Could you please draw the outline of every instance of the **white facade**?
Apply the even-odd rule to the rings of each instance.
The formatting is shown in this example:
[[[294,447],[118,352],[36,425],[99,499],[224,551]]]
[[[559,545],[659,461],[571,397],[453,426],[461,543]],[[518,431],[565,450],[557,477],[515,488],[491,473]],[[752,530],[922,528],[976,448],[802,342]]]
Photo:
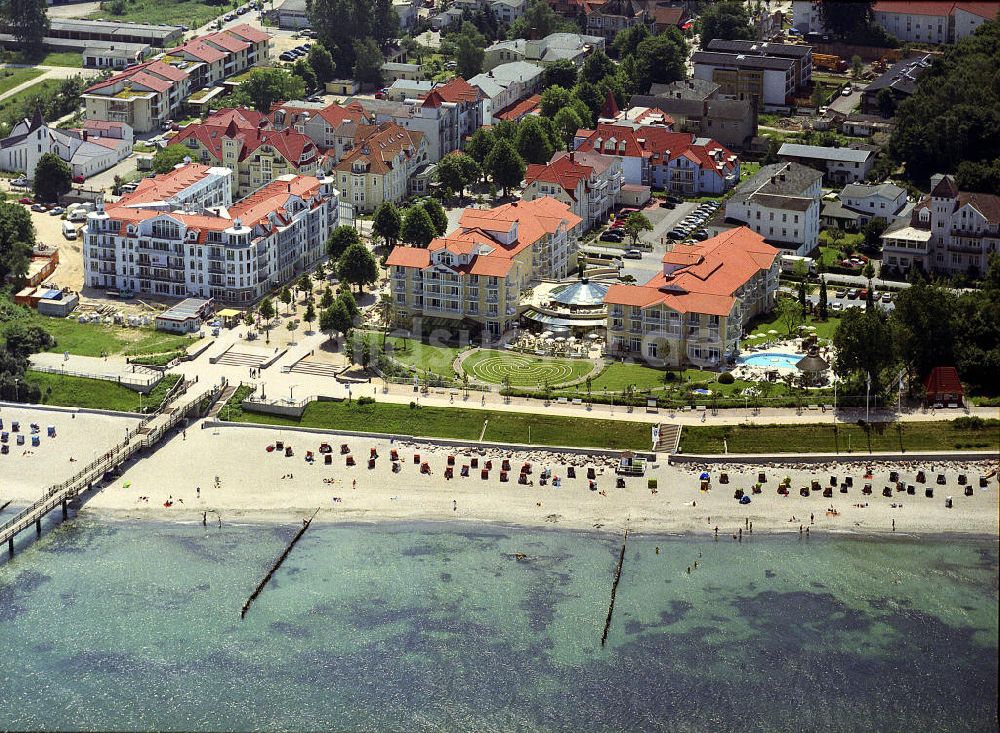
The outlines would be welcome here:
[[[883,218],[889,223],[894,216],[906,204],[906,192],[903,188],[892,185],[877,185],[871,186],[860,184],[846,186],[840,195],[843,206],[859,213],[859,224],[864,225],[870,220],[876,218]]]
[[[825,33],[825,24],[822,17],[821,3],[817,0],[795,0],[791,3],[792,9],[792,25],[803,34],[812,32]]]
[[[991,19],[981,14],[968,11],[960,6],[956,6],[954,13],[954,39],[956,42],[973,34],[977,28],[985,22]]]
[[[477,75],[468,80],[469,85],[478,87],[482,92],[485,99],[483,124],[492,124],[494,115],[514,103],[538,91],[541,85],[543,70],[540,66],[525,62],[513,62],[502,64],[487,72]]]
[[[947,14],[941,15],[929,15],[911,12],[906,12],[908,5],[902,2],[897,10],[889,11],[875,9],[873,13],[875,22],[881,26],[890,34],[904,42],[914,42],[944,44],[949,42],[952,37],[950,26],[952,17]]]
[[[190,181],[192,171],[183,165],[174,172],[150,181],[156,184],[89,214],[85,230],[84,269],[86,286],[102,289],[109,288],[162,296],[211,298],[221,302],[248,304],[305,271],[324,255],[328,232],[338,224],[339,195],[330,178],[284,175],[232,206],[228,206],[231,170],[196,166],[204,178]],[[174,179],[182,181],[180,187],[169,186]],[[215,204],[210,211],[204,205]]]
[[[131,154],[133,137],[131,128],[124,124],[117,126],[113,136],[104,137],[87,130],[62,130],[48,126],[37,113],[33,120],[24,119],[15,124],[8,137],[0,141],[0,170],[25,173],[31,179],[39,159],[46,153],[53,153],[69,164],[73,176],[86,178],[112,167]]]

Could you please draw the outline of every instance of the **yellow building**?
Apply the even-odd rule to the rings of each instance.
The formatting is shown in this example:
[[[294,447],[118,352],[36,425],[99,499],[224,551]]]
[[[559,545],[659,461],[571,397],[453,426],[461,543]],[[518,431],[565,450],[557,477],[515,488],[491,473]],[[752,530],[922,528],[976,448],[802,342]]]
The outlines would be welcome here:
[[[311,175],[328,168],[326,158],[310,138],[290,127],[280,131],[273,129],[266,115],[250,109],[226,109],[216,112],[202,123],[189,125],[171,139],[171,143],[183,145],[189,149],[192,160],[208,165],[224,167],[234,171],[233,192],[235,198],[244,196],[285,174]]]
[[[464,212],[458,229],[432,241],[428,248],[397,246],[386,259],[398,322],[416,331],[427,330],[431,327],[464,328],[496,338],[511,328],[519,317],[522,294],[543,278],[552,276],[554,263],[566,261],[575,252],[582,220],[565,204],[549,196],[529,202],[522,201],[487,210],[468,209]]]
[[[663,256],[663,271],[641,286],[617,284],[610,287],[605,297],[608,308],[608,349],[611,354],[640,358],[654,365],[717,367],[738,352],[739,341],[749,320],[773,307],[778,286],[779,250],[766,244],[762,236],[746,227],[739,227],[695,245],[677,245]]]
[[[374,212],[383,202],[400,202],[407,194],[408,180],[417,168],[428,162],[428,145],[425,136],[421,133],[408,130],[393,122],[384,122],[375,127],[358,124],[354,149],[347,152],[334,169],[334,177],[341,192],[341,200],[354,206],[357,211],[365,213]]]

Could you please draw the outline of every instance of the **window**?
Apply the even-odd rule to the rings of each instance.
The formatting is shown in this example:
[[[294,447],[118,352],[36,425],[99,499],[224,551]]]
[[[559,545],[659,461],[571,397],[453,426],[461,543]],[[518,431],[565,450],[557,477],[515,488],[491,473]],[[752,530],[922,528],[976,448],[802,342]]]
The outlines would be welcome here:
[[[647,346],[647,356],[651,358],[657,358],[657,343],[648,343]]]

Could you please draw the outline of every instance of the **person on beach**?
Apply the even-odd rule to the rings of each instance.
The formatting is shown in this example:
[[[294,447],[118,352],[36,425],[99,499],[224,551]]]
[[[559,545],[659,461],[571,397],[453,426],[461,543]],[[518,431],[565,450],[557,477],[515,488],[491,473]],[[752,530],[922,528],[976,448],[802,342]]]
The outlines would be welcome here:
[[[453,509],[453,511],[457,511],[457,500],[453,499],[452,503]]]

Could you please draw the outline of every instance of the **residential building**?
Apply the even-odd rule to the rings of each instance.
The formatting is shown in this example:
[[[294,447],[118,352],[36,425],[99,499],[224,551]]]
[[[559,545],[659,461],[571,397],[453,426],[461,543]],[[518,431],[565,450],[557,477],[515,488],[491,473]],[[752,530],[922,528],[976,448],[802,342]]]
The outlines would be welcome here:
[[[452,7],[436,15],[431,18],[431,28],[436,31],[440,31],[455,25],[460,25],[464,17],[464,11],[456,7]]]
[[[906,190],[892,183],[870,184],[853,183],[846,185],[836,200],[824,200],[820,216],[822,226],[850,231],[858,231],[874,218],[883,218],[887,224],[893,221],[906,204]]]
[[[1000,195],[959,191],[953,176],[938,174],[931,177],[931,192],[917,203],[908,220],[900,216],[882,235],[884,265],[905,272],[915,265],[927,272],[939,272],[951,275],[962,274],[980,276],[987,271],[989,258],[1000,250]]]
[[[709,51],[761,57],[785,58],[793,60],[797,90],[803,90],[811,86],[812,76],[812,47],[807,45],[778,43],[763,41],[735,40],[712,39],[705,49]]]
[[[822,13],[822,0],[794,0],[791,4],[792,20],[793,27],[804,35],[808,33],[826,33],[826,28]]]
[[[798,90],[799,73],[794,59],[785,57],[750,55],[709,51],[695,51],[691,57],[694,77],[719,84],[722,94],[753,101],[759,110],[785,106]]]
[[[530,63],[516,61],[499,65],[484,73],[479,74],[468,80],[469,84],[480,89],[484,100],[483,117],[483,124],[492,124],[494,115],[527,97],[541,90],[543,67]]]
[[[783,143],[779,149],[778,156],[781,160],[797,162],[817,169],[823,172],[825,177],[830,183],[842,185],[847,183],[865,180],[868,176],[875,161],[877,150],[873,147],[854,144],[848,147],[831,147],[790,143]]]
[[[745,225],[765,238],[769,244],[787,250],[789,254],[806,256],[818,246],[819,224],[822,173],[802,164],[785,162],[762,166],[758,173],[739,184],[725,204],[724,213],[720,213],[706,226],[711,234],[718,234],[735,226]]]
[[[601,4],[588,6],[586,30],[588,35],[601,36],[610,44],[620,31],[640,25],[645,26],[652,31],[654,21],[645,4],[636,0],[609,0]]]
[[[646,0],[646,8],[651,20],[653,34],[660,34],[673,27],[683,30],[690,30],[692,23],[686,2],[678,2],[674,1],[666,2],[659,0]]]
[[[50,17],[47,37],[81,41],[101,41],[115,43],[125,43],[144,44],[158,48],[166,48],[179,41],[185,31],[181,26],[149,24],[113,21],[77,19]]]
[[[132,151],[133,137],[132,130],[127,124],[92,121],[86,121],[83,129],[59,129],[48,125],[44,120],[39,107],[30,120],[25,118],[14,124],[9,135],[0,141],[0,170],[25,173],[28,178],[33,178],[37,163],[43,154],[53,153],[69,164],[73,176],[87,178],[113,166],[130,155]]]
[[[393,0],[393,9],[395,10],[400,22],[400,29],[405,32],[413,28],[418,18],[418,9],[417,4],[408,0]]]
[[[85,47],[82,53],[83,59],[83,66],[89,68],[99,68],[122,69],[131,65],[140,63],[152,49],[148,44],[93,42]]]
[[[739,227],[693,245],[677,244],[663,256],[663,270],[643,285],[614,284],[609,288],[604,300],[608,307],[608,350],[611,355],[637,357],[656,365],[687,366],[716,368],[735,358],[739,351],[739,342],[751,318],[772,310],[778,288],[779,250],[767,244],[761,236],[746,227]]]
[[[296,30],[308,27],[310,23],[307,0],[284,0],[280,4],[267,12],[268,17],[282,29]]]
[[[272,108],[269,118],[274,129],[280,131],[291,128],[309,138],[332,165],[338,162],[354,147],[359,125],[369,124],[364,108],[360,104],[354,103],[347,105],[316,103],[300,101],[276,103]]]
[[[672,132],[668,127],[657,125],[600,123],[595,130],[578,130],[574,139],[574,150],[586,153],[598,153],[621,160],[625,183],[645,185],[686,195],[721,194],[733,187],[739,180],[740,165],[737,156],[714,140],[695,136],[686,132]]]
[[[84,278],[87,286],[103,290],[116,289],[157,296],[210,298],[214,301],[248,305],[309,269],[325,255],[325,245],[329,232],[338,225],[338,194],[331,177],[285,175],[258,189],[242,200],[232,204],[232,171],[190,163],[152,179],[145,179],[134,192],[89,214],[84,234]]]
[[[493,114],[493,122],[495,123],[504,121],[517,122],[530,115],[540,115],[541,94],[534,94],[507,107]]]
[[[493,0],[488,4],[496,18],[503,24],[509,26],[524,14],[526,7],[526,0]]]
[[[561,32],[551,34],[542,39],[534,40],[519,39],[499,41],[486,48],[482,68],[488,71],[503,63],[522,61],[543,65],[553,64],[557,61],[568,60],[580,67],[588,55],[599,49],[604,51],[606,43],[603,37]]]
[[[645,95],[633,95],[629,103],[633,109],[639,107],[656,108],[674,120],[674,130],[689,132],[702,137],[710,137],[732,150],[745,150],[757,133],[758,115],[756,106],[748,100],[720,99],[701,100],[688,98]]]
[[[82,95],[87,119],[127,123],[136,133],[150,132],[162,129],[167,121],[176,116],[190,91],[189,75],[183,70],[157,60],[152,60],[122,71],[87,88]]]
[[[561,279],[574,267],[581,221],[566,204],[548,196],[531,201],[520,201],[487,210],[467,209],[462,215],[458,228],[432,241],[428,248],[396,246],[386,260],[398,322],[410,328],[417,329],[440,325],[452,329],[467,328],[496,338],[512,328],[519,318],[521,294],[542,279]]]
[[[650,87],[648,95],[660,98],[690,99],[700,101],[705,101],[718,98],[722,87],[718,84],[707,80],[692,77],[667,84],[659,83],[653,83]]]
[[[398,126],[421,134],[425,140],[429,162],[436,163],[445,155],[459,148],[462,138],[460,134],[461,118],[460,103],[445,101],[441,94],[433,89],[422,99],[408,98],[402,101],[376,100],[358,98],[352,101],[360,103],[377,124],[391,122]]]
[[[931,57],[928,53],[902,60],[892,65],[882,74],[871,82],[862,90],[861,109],[863,113],[891,118],[892,114],[885,114],[880,98],[884,89],[893,99],[892,109],[915,92],[918,78],[931,67]]]
[[[382,65],[383,76],[384,80],[389,83],[399,80],[407,80],[412,81],[423,80],[424,76],[422,66],[418,64],[391,62],[387,62]]]
[[[157,58],[161,61],[184,69],[189,74],[191,91],[217,84],[230,77],[241,73],[267,59],[269,55],[270,35],[243,23],[218,32],[201,35],[182,45],[169,50]]]
[[[413,100],[421,100],[429,94],[435,83],[429,80],[417,80],[399,79],[392,82],[388,87],[384,98],[389,101],[402,102],[408,99]]]
[[[234,172],[232,180],[234,198],[246,195],[271,181],[287,174],[312,175],[318,170],[326,170],[331,163],[311,139],[294,128],[286,127],[280,131],[273,128],[268,117],[254,110],[241,108],[219,110],[203,122],[189,125],[172,138],[171,142],[189,148],[192,160],[206,164],[228,168]]]
[[[530,201],[546,196],[554,198],[569,206],[571,211],[581,219],[583,231],[587,231],[606,219],[619,200],[624,180],[621,164],[618,158],[591,153],[561,151],[556,153],[548,164],[529,164],[526,170],[522,200]]]
[[[429,162],[429,147],[427,139],[422,133],[406,129],[388,120],[374,127],[358,125],[357,138],[353,147],[334,168],[333,175],[339,185],[342,201],[354,206],[357,211],[371,213],[385,202],[400,202],[408,193],[408,182],[419,167]]]
[[[946,44],[956,42],[972,34],[983,22],[996,19],[998,10],[997,2],[943,2],[923,0],[904,2],[891,2],[881,0],[872,7],[873,20],[902,42]]]
[[[473,86],[460,77],[455,77],[447,82],[435,86],[434,90],[444,102],[456,105],[458,122],[459,143],[461,147],[465,140],[484,124],[485,102],[482,92],[478,87]]]

